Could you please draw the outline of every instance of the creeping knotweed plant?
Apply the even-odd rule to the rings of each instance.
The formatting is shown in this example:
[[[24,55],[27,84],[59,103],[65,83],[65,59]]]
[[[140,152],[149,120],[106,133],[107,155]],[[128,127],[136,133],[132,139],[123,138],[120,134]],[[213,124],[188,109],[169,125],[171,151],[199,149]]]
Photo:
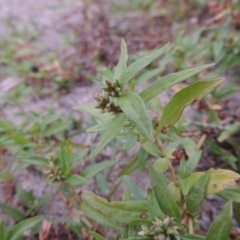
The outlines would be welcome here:
[[[204,132],[197,142],[187,137],[182,137],[175,133],[172,126],[178,122],[181,117],[183,110],[194,102],[200,100],[218,87],[225,79],[219,78],[201,81],[196,81],[174,94],[163,110],[159,103],[158,95],[169,88],[185,80],[189,79],[215,64],[208,64],[183,70],[163,77],[159,77],[143,90],[138,89],[136,78],[140,71],[165,52],[168,48],[168,44],[139,59],[127,67],[128,55],[126,44],[122,41],[120,58],[112,76],[115,81],[105,80],[102,93],[94,95],[98,105],[96,110],[96,102],[83,105],[80,109],[85,110],[101,122],[85,131],[101,133],[101,139],[91,153],[91,157],[95,157],[115,138],[119,136],[125,139],[125,145],[132,147],[136,144],[141,147],[136,155],[118,175],[126,180],[130,176],[125,176],[136,170],[143,170],[148,164],[149,176],[152,188],[147,193],[147,198],[139,197],[139,190],[136,185],[125,182],[130,187],[125,189],[122,201],[108,201],[88,191],[82,191],[81,197],[82,201],[81,208],[91,218],[98,221],[100,225],[120,230],[121,239],[128,240],[138,239],[169,240],[177,240],[181,239],[188,240],[196,239],[217,240],[228,240],[232,219],[232,201],[225,204],[221,213],[215,219],[209,229],[206,238],[198,235],[194,234],[194,223],[199,216],[199,211],[206,195],[216,194],[227,200],[233,200],[231,191],[240,191],[236,181],[240,178],[238,173],[224,169],[210,169],[204,172],[194,172],[201,158],[202,153],[200,149],[207,136]],[[177,151],[179,147],[183,148],[185,153],[180,159],[178,171],[173,167],[173,153]],[[149,111],[154,110],[158,114],[154,124]],[[110,193],[116,190],[122,180],[119,181]],[[96,239],[101,240],[105,239],[95,233]],[[153,165],[146,161],[156,159]],[[168,171],[171,180],[163,174]],[[136,200],[131,199],[134,192]],[[138,231],[142,225],[142,231]],[[151,71],[150,78],[153,76]]]
[[[138,232],[138,235],[144,237],[153,237],[154,240],[180,240],[180,234],[179,234],[182,230],[179,226],[178,227],[174,221],[174,219],[168,216],[167,216],[162,220],[156,218],[156,220],[152,222],[154,224],[149,228],[145,226],[141,226],[142,230],[143,231]]]

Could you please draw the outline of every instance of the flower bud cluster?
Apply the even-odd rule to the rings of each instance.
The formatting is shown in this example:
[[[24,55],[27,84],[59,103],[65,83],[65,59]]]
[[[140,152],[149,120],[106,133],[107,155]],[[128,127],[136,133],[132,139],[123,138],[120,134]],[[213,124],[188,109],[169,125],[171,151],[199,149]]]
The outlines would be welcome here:
[[[154,240],[180,240],[179,231],[180,227],[176,225],[173,219],[168,216],[166,216],[165,219],[161,220],[157,218],[156,217],[156,221],[154,221],[152,226],[149,228],[145,226],[142,226],[142,231],[141,231],[137,234],[140,236],[149,237],[153,237]]]
[[[60,182],[60,183],[65,181],[65,178],[63,172],[58,168],[59,167],[55,165],[53,161],[49,161],[51,162],[45,167],[45,171],[44,171],[47,176],[47,178],[53,182]]]
[[[104,113],[109,112],[115,114],[122,112],[121,110],[115,101],[111,100],[114,98],[120,97],[122,93],[122,91],[119,83],[118,80],[113,81],[105,80],[104,82],[104,86],[102,86],[103,91],[101,94],[97,93],[94,93],[94,98],[98,103],[99,104],[95,107],[101,109],[101,112]]]

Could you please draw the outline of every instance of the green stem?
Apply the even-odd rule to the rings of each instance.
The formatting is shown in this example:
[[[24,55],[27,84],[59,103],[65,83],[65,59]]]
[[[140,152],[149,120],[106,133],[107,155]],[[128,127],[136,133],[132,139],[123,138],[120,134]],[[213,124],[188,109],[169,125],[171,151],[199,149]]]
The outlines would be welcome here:
[[[161,153],[163,158],[165,158],[167,155],[163,147],[163,145],[160,139],[156,136],[155,137],[155,143],[158,148],[159,149]],[[178,186],[178,182],[176,174],[174,169],[170,161],[169,160],[169,164],[168,169],[171,175],[175,186]]]
[[[165,158],[167,155],[163,147],[163,145],[160,139],[156,136],[155,139],[155,143],[158,148],[159,149],[161,153],[163,158]]]

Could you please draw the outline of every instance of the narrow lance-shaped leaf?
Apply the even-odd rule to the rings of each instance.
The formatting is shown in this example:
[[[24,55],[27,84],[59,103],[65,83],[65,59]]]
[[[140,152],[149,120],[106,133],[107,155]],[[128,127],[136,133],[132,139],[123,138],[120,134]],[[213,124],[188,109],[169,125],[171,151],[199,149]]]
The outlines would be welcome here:
[[[7,229],[5,222],[4,223],[1,219],[0,222],[0,231],[1,235],[0,236],[0,240],[7,240],[7,234],[8,236]]]
[[[76,186],[87,185],[88,183],[87,179],[83,178],[83,177],[76,174],[72,174],[67,180],[66,182],[74,186]]]
[[[198,235],[194,234],[183,234],[185,235],[181,235],[181,240],[205,240],[205,236]]]
[[[32,191],[27,191],[24,189],[19,185],[17,185],[16,190],[17,190],[17,194],[21,202],[22,203],[29,208],[30,208],[34,205],[35,199],[35,198]]]
[[[180,219],[180,211],[177,204],[169,190],[166,184],[162,174],[156,172],[156,171],[152,165],[150,165],[149,168],[150,179],[156,198],[158,203],[160,207],[164,213],[170,216],[175,217],[178,219]]]
[[[121,240],[153,240],[153,238],[151,237],[141,237],[137,236],[139,237],[132,237],[124,239]]]
[[[193,214],[198,210],[197,208],[202,204],[204,197],[204,196],[209,179],[209,173],[205,173],[199,178],[197,182],[194,183],[187,196],[187,200],[186,202],[188,211]]]
[[[115,116],[115,117],[110,123],[108,127],[104,133],[101,140],[100,141],[97,146],[91,154],[91,157],[93,157],[97,155],[107,144],[117,136],[122,129],[127,119],[125,115],[122,113],[119,114]]]
[[[121,109],[125,114],[130,121],[134,122],[139,132],[143,137],[147,138],[150,142],[154,142],[153,130],[152,123],[143,100],[141,99],[137,93],[129,91],[118,99],[118,103]]]
[[[61,132],[62,132],[70,127],[71,123],[69,120],[68,122],[58,123],[55,125],[51,126],[48,128],[44,130],[43,129],[42,136],[47,137],[52,135],[57,134]]]
[[[138,234],[136,226],[132,226],[127,224],[128,225],[124,226],[122,233],[122,235],[121,239],[129,238],[130,237],[134,237],[138,236]],[[129,188],[130,187],[126,187],[124,190],[123,197],[122,196],[122,201],[131,201],[131,192]]]
[[[99,234],[95,232],[89,232],[95,239],[96,240],[104,240],[106,239]]]
[[[14,226],[9,232],[9,240],[16,240],[20,238],[26,230],[33,227],[39,223],[44,219],[42,216],[38,216],[30,218],[22,221]]]
[[[209,65],[205,65],[181,71],[176,73],[170,74],[157,80],[141,92],[140,95],[144,102],[147,102],[157,96],[164,91],[170,87],[176,84],[193,76],[208,68],[213,66],[215,64],[207,64]]]
[[[60,165],[63,172],[65,176],[68,176],[70,173],[69,159],[69,155],[68,155],[66,147],[63,145],[62,144],[60,148],[59,155]]]
[[[148,210],[146,201],[125,201],[121,202],[117,201],[109,202],[105,199],[95,195],[92,193],[88,191],[83,191],[82,197],[83,201],[88,203],[91,207],[105,215],[121,223],[128,223],[132,220],[137,218],[141,218],[142,216],[147,217],[148,220]]]
[[[147,71],[144,72],[137,80],[138,83],[147,81],[148,80],[152,78],[157,76],[159,74],[164,70],[164,67],[161,66],[161,67]]]
[[[240,122],[234,122],[230,127],[222,132],[218,138],[217,137],[218,142],[222,142],[224,141],[236,133],[240,130]]]
[[[113,80],[117,80],[120,79],[121,76],[123,72],[127,67],[128,55],[127,47],[125,42],[122,38],[121,43],[121,52],[119,60],[114,72],[113,79]]]
[[[81,204],[81,209],[86,215],[88,217],[92,219],[102,225],[106,227],[111,228],[118,230],[120,229],[120,227],[117,223],[116,221],[100,212],[91,207],[88,203],[85,202]]]
[[[24,214],[17,209],[2,203],[0,203],[0,210],[4,213],[8,215],[14,219],[16,221],[20,221],[24,219]]]
[[[102,114],[100,109],[95,108],[97,104],[95,103],[97,102],[93,102],[89,103],[79,106],[72,108],[75,110],[82,110],[88,113],[92,116],[102,121],[106,121],[114,118],[113,116],[108,113],[106,113]]]
[[[233,202],[234,214],[238,224],[239,227],[240,225],[240,202]]]
[[[127,176],[123,176],[123,178],[122,179],[124,184],[130,188],[131,192],[137,201],[138,200],[142,200],[144,199],[138,187],[134,181],[133,181],[131,177]]]
[[[162,221],[165,217],[165,215],[160,208],[160,206],[159,206],[154,193],[151,189],[148,189],[148,197],[147,201],[148,205],[148,210],[151,217],[151,220],[154,221],[155,221],[156,218],[162,219]]]
[[[240,187],[238,186],[234,186],[236,187],[227,188],[219,192],[217,195],[228,201],[228,200],[232,200],[235,204],[235,202],[240,203]]]
[[[155,144],[145,139],[144,140],[142,139],[140,140],[142,148],[147,152],[153,156],[157,157],[161,157],[162,155],[160,151]]]
[[[232,223],[232,201],[228,201],[223,208],[221,213],[216,217],[210,226],[210,227],[206,236],[206,240],[224,240],[229,239],[229,236]]]
[[[132,172],[137,169],[140,169],[138,170],[143,171],[144,168],[147,161],[149,157],[149,155],[142,147],[138,152],[131,160],[127,165],[126,167],[122,169],[118,175],[119,177],[125,175],[126,175]]]
[[[99,173],[100,172],[107,168],[108,168],[116,164],[117,162],[117,160],[114,160],[110,161],[106,161],[96,164],[94,164],[84,169],[80,174],[80,176],[84,177],[85,179],[89,179],[93,177]]]
[[[121,76],[119,80],[121,85],[123,86],[127,84],[130,80],[132,80],[137,73],[142,69],[148,65],[154,60],[166,51],[169,45],[169,43],[168,43],[161,48],[146,56],[142,57],[135,62],[131,64],[128,68],[125,69]]]
[[[31,164],[41,166],[45,165],[49,163],[49,160],[43,157],[35,155],[31,155],[29,156],[23,156],[19,157],[19,161],[20,161],[26,164]]]
[[[111,123],[112,119],[106,121],[104,121],[95,125],[95,126],[89,128],[84,131],[86,132],[92,133],[97,132],[103,132],[108,128],[110,123]]]
[[[160,132],[163,128],[167,128],[172,125],[176,123],[179,119],[185,107],[192,103],[193,101],[202,99],[203,97],[212,91],[224,81],[224,79],[222,78],[218,78],[210,81],[201,81],[194,83],[187,87],[176,93],[170,101],[165,107],[163,111],[162,117],[160,121],[159,125],[156,132]]]

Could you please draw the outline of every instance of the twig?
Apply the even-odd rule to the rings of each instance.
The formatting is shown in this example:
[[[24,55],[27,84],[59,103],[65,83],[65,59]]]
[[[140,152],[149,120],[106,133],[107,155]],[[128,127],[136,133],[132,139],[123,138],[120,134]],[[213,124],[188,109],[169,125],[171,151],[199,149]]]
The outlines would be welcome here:
[[[203,134],[199,140],[198,144],[197,142],[196,150],[199,150],[202,146],[207,137],[207,134]]]

